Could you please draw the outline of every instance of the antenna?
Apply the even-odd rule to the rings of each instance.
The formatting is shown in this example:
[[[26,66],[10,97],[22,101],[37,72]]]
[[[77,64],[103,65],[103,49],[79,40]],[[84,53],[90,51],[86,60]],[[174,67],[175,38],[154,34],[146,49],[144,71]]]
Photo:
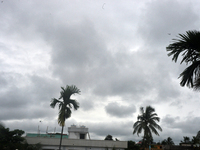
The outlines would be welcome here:
[[[39,125],[38,126],[38,134],[40,134]]]
[[[48,127],[47,125],[46,133],[48,133]]]

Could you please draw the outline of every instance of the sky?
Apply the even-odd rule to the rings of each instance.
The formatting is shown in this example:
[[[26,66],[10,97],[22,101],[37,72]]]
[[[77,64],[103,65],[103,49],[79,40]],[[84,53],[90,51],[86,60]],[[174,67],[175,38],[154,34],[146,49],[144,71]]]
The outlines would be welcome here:
[[[88,127],[91,139],[103,140],[109,134],[123,141],[132,140],[137,142],[142,139],[142,135],[133,134],[133,125],[137,120],[141,107],[152,106],[160,119],[159,124],[164,131],[159,132],[160,136],[153,136],[155,142],[161,141],[170,136],[177,145],[186,136],[190,137],[195,136],[200,129],[200,115],[199,110],[200,100],[200,93],[186,87],[181,87],[179,76],[186,66],[185,64],[180,65],[180,60],[175,64],[167,54],[166,48],[179,33],[184,33],[189,30],[200,30],[200,0],[194,0],[105,0],[72,0],[43,1],[37,0],[1,0],[0,5],[0,110],[0,122],[12,130],[17,129],[23,130],[27,133],[37,133],[39,128],[40,133],[45,133],[48,127],[48,132],[61,132],[61,127],[57,124],[58,107],[51,109],[50,104],[52,98],[59,98],[61,89],[67,85],[76,85],[81,91],[81,95],[74,95],[70,98],[79,101],[80,107],[77,111],[72,110],[72,116],[66,122],[64,133],[68,133],[67,127],[74,125],[83,125]]]

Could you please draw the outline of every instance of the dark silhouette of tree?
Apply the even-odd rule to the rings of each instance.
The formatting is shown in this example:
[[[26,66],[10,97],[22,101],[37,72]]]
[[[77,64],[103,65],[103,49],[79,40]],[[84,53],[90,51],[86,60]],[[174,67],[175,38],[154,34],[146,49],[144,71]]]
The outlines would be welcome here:
[[[183,136],[183,141],[181,141],[181,143],[188,144],[192,143],[191,142],[189,137],[185,136]]]
[[[25,131],[17,129],[10,131],[10,129],[9,128],[5,128],[4,125],[0,124],[0,150],[17,150],[15,149],[24,150],[40,150],[41,148],[41,144],[39,143],[31,145],[27,143],[27,141],[21,136],[25,133],[23,132]]]
[[[124,149],[127,150],[140,150],[140,146],[138,145],[133,141],[128,141],[128,148]]]
[[[113,140],[112,135],[107,135],[104,140]]]
[[[162,128],[155,122],[159,122],[160,120],[160,118],[156,116],[158,115],[155,112],[154,114],[155,110],[155,109],[150,106],[147,106],[145,110],[145,112],[142,106],[140,109],[141,113],[138,117],[137,119],[138,121],[134,123],[133,127],[134,129],[133,134],[137,133],[138,137],[143,131],[144,135],[143,138],[143,142],[141,142],[145,145],[143,146],[147,146],[152,141],[153,141],[152,133],[153,133],[159,136],[159,132],[158,134],[157,129],[161,131],[162,131]]]
[[[174,145],[174,143],[171,137],[167,137],[169,138],[165,139],[161,142],[163,146],[164,145]]]
[[[62,141],[63,130],[65,125],[65,120],[71,117],[71,109],[73,105],[74,110],[77,110],[79,108],[79,104],[76,100],[69,98],[74,94],[80,94],[80,90],[75,86],[74,85],[70,86],[67,85],[66,88],[62,87],[60,88],[63,90],[61,90],[59,99],[53,98],[50,105],[53,109],[57,105],[59,106],[58,123],[62,128],[61,132],[61,136],[60,140],[59,149],[60,150]]]
[[[200,144],[200,139],[198,137],[194,136],[193,135],[192,141],[191,139],[192,144]]]
[[[184,61],[188,67],[180,74],[179,78],[181,78],[180,86],[188,86],[189,88],[193,88],[197,90],[199,90],[200,88],[200,41],[200,32],[195,30],[193,31],[186,31],[186,33],[184,34],[179,34],[178,38],[177,39],[173,39],[173,43],[171,44],[166,48],[169,53],[168,52],[168,56],[172,56],[172,61],[178,62],[177,61],[180,55],[182,56],[181,65]]]
[[[21,136],[24,134],[24,131],[17,129],[16,129],[12,131],[11,132],[9,128],[5,128],[1,123],[0,125],[0,149],[2,150],[17,149],[22,148],[22,142],[26,140]]]

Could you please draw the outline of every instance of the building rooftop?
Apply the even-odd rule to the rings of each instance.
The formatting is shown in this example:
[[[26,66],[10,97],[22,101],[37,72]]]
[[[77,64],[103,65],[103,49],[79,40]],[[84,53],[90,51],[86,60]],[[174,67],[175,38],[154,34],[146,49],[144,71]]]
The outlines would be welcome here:
[[[27,132],[26,137],[37,137],[50,138],[60,138],[61,136],[61,134],[59,133],[52,133],[42,134],[32,133],[28,133]],[[63,134],[63,138],[66,138],[67,140],[68,136],[67,134]]]

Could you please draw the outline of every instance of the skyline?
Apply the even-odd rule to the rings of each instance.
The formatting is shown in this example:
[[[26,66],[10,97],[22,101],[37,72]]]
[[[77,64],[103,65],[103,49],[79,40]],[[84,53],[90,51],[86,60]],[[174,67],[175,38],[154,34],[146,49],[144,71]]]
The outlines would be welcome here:
[[[0,75],[0,120],[7,128],[23,130],[27,133],[37,132],[39,125],[41,133],[45,133],[48,125],[49,132],[53,131],[60,132],[61,128],[57,124],[58,108],[51,109],[50,104],[51,98],[58,98],[62,87],[69,85],[76,85],[82,93],[71,97],[80,103],[80,108],[76,111],[72,111],[72,116],[66,122],[64,133],[68,133],[66,128],[72,125],[83,125],[89,128],[91,139],[103,139],[109,134],[120,140],[132,140],[138,142],[143,136],[132,135],[134,122],[136,122],[140,107],[152,106],[162,121],[158,123],[164,131],[159,132],[160,136],[153,135],[154,141],[159,142],[170,136],[177,145],[186,136],[190,137],[195,136],[200,129],[200,122],[199,105],[200,93],[186,87],[181,87],[179,76],[186,66],[179,61],[175,64],[167,54],[166,47],[171,44],[173,39],[189,30],[200,30],[200,2],[196,0],[192,1],[188,0],[183,1],[179,0],[126,0],[107,1],[99,0],[94,2],[90,0],[81,1],[77,0],[71,1],[44,1],[34,0],[27,1],[23,0],[15,1],[5,0],[0,3],[0,64],[1,68]]]

